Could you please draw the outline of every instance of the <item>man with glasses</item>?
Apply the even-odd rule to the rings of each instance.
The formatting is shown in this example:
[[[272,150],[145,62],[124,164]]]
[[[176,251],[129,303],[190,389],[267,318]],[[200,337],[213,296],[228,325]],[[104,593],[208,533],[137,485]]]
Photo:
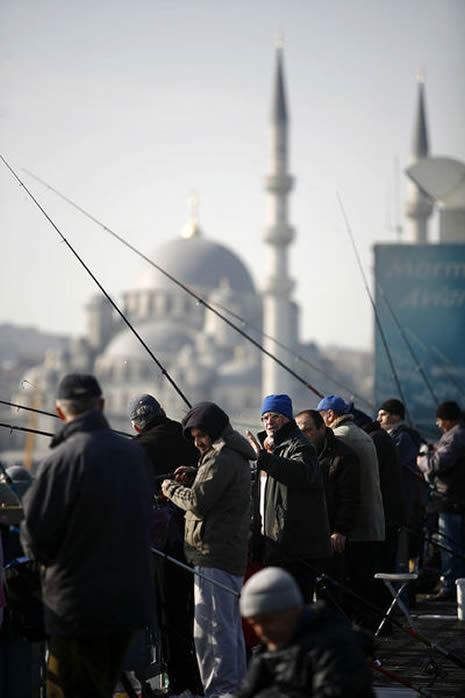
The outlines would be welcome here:
[[[292,401],[288,395],[274,394],[265,397],[261,411],[261,418],[264,428],[256,438],[247,430],[248,438],[257,455],[257,469],[266,473],[266,482],[261,487],[262,532],[264,539],[264,564],[281,566],[293,575],[300,587],[306,604],[312,601],[314,580],[319,560],[331,556],[330,535],[322,477],[315,450],[308,438],[302,433],[293,418]]]

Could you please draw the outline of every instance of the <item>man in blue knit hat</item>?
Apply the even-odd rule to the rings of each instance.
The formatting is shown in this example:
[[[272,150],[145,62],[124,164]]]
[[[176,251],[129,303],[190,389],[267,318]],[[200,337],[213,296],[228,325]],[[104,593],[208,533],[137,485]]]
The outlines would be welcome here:
[[[330,533],[321,471],[313,445],[301,431],[294,420],[291,397],[284,394],[273,394],[265,397],[261,411],[261,420],[265,429],[256,438],[248,431],[247,436],[257,455],[257,469],[266,473],[266,481],[260,485],[261,532],[264,540],[263,562],[284,568],[293,575],[300,587],[305,602],[312,602],[314,578],[318,567],[318,561],[331,555]]]

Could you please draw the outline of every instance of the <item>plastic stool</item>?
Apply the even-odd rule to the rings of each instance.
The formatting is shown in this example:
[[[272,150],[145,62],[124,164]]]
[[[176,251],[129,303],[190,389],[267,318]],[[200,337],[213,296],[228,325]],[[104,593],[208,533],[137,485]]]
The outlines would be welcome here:
[[[380,623],[375,633],[375,637],[378,636],[382,628],[392,612],[396,604],[405,616],[410,627],[415,629],[414,624],[407,608],[400,597],[402,592],[409,582],[418,578],[418,574],[414,573],[401,573],[397,574],[393,573],[376,573],[373,578],[382,580],[387,588],[388,588],[393,598],[392,602]],[[399,582],[401,583],[397,591],[391,582]]]

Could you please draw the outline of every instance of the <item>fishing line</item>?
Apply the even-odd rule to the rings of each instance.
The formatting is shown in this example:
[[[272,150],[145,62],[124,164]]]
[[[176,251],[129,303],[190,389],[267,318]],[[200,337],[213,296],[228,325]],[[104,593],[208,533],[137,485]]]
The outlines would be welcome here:
[[[368,296],[374,312],[375,319],[386,353],[391,370],[392,375],[398,391],[406,410],[409,423],[413,426],[407,406],[407,405],[393,361],[375,303],[371,292],[369,288],[367,280],[360,258],[351,228],[349,224],[348,218],[339,193],[335,193],[341,210],[347,233],[351,242],[352,246],[364,284]]]
[[[227,318],[202,297],[161,267],[126,240],[95,217],[83,208],[38,177],[29,171],[23,170],[44,186],[48,188],[73,207],[106,231],[122,244],[140,257],[160,272],[207,309],[223,320],[227,325],[231,327],[268,357],[275,361],[279,366],[285,370],[297,380],[319,397],[324,397],[323,394],[294,371],[277,357],[267,350],[258,342]],[[240,320],[246,324],[244,320]]]
[[[55,413],[46,411],[40,409],[14,403],[3,400],[0,400],[0,404],[10,406],[18,409],[18,410],[22,409],[23,410],[48,416],[58,419],[60,419],[59,415]],[[132,438],[132,435],[121,431],[110,429],[115,433],[122,435],[126,437]]]
[[[425,372],[419,361],[417,356],[412,346],[407,337],[404,329],[400,323],[380,283],[377,280],[376,283],[386,305],[389,310],[394,321],[407,347],[414,362],[416,370],[420,373],[426,386],[430,393],[434,403],[437,407],[439,403],[437,396],[435,394],[431,384],[427,377]]]
[[[156,357],[125,315],[120,309],[97,279],[93,273],[66,238],[45,210],[33,195],[1,154],[0,158],[5,165],[18,182],[49,222],[72,253],[77,259],[93,280],[106,298],[151,357],[159,368],[162,374],[170,383],[190,409],[192,405],[176,383],[171,377],[167,371]]]

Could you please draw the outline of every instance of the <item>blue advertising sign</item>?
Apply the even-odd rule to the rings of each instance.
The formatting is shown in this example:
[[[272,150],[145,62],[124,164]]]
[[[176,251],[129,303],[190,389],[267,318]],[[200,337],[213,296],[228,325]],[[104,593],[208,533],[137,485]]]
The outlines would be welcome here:
[[[436,244],[422,245],[377,244],[375,248],[375,301],[380,323],[386,337],[408,410],[413,421],[424,435],[434,434],[435,402],[427,385],[427,380],[438,402],[455,400],[465,408],[465,244]],[[386,399],[399,396],[379,330],[376,326],[375,337],[375,399],[377,406]],[[407,342],[411,345],[416,358],[412,358]],[[388,307],[392,307],[397,323]],[[423,379],[421,368],[428,380]]]

